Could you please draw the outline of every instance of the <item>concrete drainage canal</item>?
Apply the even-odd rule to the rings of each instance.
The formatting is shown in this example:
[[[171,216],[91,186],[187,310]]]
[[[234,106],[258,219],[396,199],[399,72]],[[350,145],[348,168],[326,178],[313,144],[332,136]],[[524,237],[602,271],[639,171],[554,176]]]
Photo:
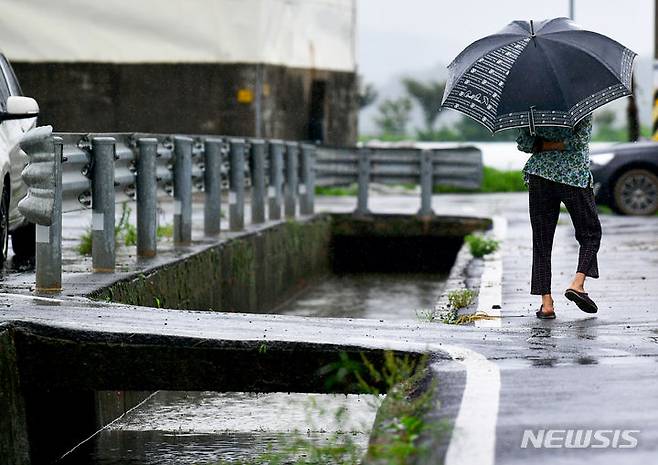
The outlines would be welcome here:
[[[353,346],[274,341],[247,336],[244,341],[206,341],[163,335],[79,332],[33,325],[20,325],[0,331],[0,341],[10,349],[0,361],[3,378],[20,394],[8,403],[19,413],[25,411],[26,435],[9,440],[26,442],[32,464],[50,463],[96,465],[142,464],[315,463],[410,463],[419,455],[417,435],[430,445],[444,432],[440,424],[429,428],[422,421],[424,411],[437,394],[427,355],[374,350]],[[491,227],[488,218],[436,217],[426,219],[405,215],[320,214],[294,221],[282,221],[223,240],[192,255],[139,273],[93,292],[92,299],[148,307],[231,312],[262,313],[341,318],[347,326],[356,318],[383,320],[416,320],[418,311],[434,307],[466,234]]]

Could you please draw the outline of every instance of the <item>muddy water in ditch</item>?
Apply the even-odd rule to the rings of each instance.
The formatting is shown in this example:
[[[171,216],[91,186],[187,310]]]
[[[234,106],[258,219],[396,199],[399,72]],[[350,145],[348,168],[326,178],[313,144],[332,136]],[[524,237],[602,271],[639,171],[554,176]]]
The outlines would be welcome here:
[[[300,431],[303,437],[318,443],[329,440],[336,431],[347,433],[358,450],[364,451],[380,398],[362,395],[320,395],[276,393],[270,394],[194,392],[160,392],[98,434],[59,463],[72,465],[114,465],[189,464],[206,465],[255,459],[270,450],[279,451],[290,445],[291,432]],[[287,302],[275,309],[276,313],[294,314],[303,316],[389,319],[414,319],[418,310],[431,308],[443,289],[446,275],[433,273],[412,274],[372,273],[330,275],[319,283],[306,289]],[[347,412],[344,416],[336,416],[340,412]]]

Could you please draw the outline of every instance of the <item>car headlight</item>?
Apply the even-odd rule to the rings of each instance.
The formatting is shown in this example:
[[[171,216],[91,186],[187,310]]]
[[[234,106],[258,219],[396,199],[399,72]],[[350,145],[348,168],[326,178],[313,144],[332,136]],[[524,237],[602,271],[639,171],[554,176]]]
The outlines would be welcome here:
[[[609,153],[604,153],[590,154],[590,160],[595,164],[603,166],[607,164],[614,158],[615,154],[611,152]]]

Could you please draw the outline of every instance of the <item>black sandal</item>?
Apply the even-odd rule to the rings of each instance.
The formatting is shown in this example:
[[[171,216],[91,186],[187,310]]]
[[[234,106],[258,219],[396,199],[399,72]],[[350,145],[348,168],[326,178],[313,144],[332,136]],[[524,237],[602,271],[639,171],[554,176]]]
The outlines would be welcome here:
[[[556,319],[556,315],[554,311],[550,312],[544,312],[543,309],[543,304],[541,304],[540,308],[536,313],[537,318],[542,319]]]
[[[590,298],[586,292],[580,292],[575,290],[569,287],[565,292],[565,297],[573,302],[583,311],[587,313],[597,313],[598,308],[594,301]]]

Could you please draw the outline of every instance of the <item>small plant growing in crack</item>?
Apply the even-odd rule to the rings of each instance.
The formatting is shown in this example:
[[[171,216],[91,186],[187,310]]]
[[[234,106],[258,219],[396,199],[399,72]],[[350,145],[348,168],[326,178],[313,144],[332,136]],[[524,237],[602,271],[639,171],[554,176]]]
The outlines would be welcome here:
[[[137,243],[137,231],[136,226],[130,223],[130,217],[132,210],[125,201],[122,205],[121,216],[119,222],[115,227],[114,233],[115,245],[135,246]],[[78,253],[82,255],[92,255],[92,233],[91,229],[87,229],[81,236],[77,249]]]
[[[484,256],[492,253],[496,251],[499,246],[499,242],[493,239],[487,239],[480,235],[470,234],[463,239],[468,243],[470,250],[471,254],[475,257],[480,258]]]
[[[424,309],[416,309],[415,311],[417,319],[420,321],[432,323],[440,318],[440,312],[432,308],[426,308]]]
[[[475,291],[471,289],[459,289],[455,290],[448,291],[448,300],[451,308],[457,310],[464,308],[471,304],[473,300],[476,295]]]

